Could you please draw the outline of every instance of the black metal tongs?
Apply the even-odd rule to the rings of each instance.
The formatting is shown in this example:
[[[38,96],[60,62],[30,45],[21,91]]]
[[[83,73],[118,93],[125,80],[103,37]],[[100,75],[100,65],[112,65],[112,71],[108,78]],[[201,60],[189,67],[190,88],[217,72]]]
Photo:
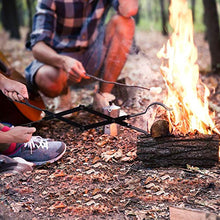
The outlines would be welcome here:
[[[60,120],[80,129],[82,131],[90,129],[95,128],[113,123],[115,123],[128,128],[133,129],[139,132],[141,132],[145,134],[149,134],[144,130],[134,126],[124,121],[144,114],[145,114],[151,106],[155,105],[159,105],[165,108],[166,110],[171,111],[172,109],[168,107],[164,104],[159,102],[154,102],[147,106],[146,110],[143,112],[135,114],[130,115],[126,115],[120,116],[115,118],[97,111],[92,109],[92,108],[84,106],[85,105],[80,105],[71,109],[57,113],[54,113],[45,109],[42,109],[31,104],[29,102],[26,98],[24,101],[17,101],[17,102],[28,106],[37,110],[41,111],[45,113],[45,115],[41,120],[35,121],[25,124],[22,125],[27,126],[31,126],[36,123],[49,120],[56,119]],[[100,117],[104,119],[103,121],[86,125],[83,125],[73,121],[71,119],[63,117],[64,116],[75,112],[79,112],[80,111],[85,111]]]

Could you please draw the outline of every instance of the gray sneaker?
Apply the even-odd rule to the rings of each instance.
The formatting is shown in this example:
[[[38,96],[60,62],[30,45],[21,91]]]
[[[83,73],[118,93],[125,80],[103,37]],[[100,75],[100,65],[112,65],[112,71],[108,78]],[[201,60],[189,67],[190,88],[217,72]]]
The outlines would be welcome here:
[[[9,157],[20,157],[28,161],[32,162],[36,165],[40,165],[48,163],[52,163],[56,161],[62,157],[66,150],[66,146],[63,142],[50,140],[51,139],[45,139],[39,136],[33,136],[29,142],[23,144],[19,144],[19,145],[16,149],[15,153],[9,155]]]

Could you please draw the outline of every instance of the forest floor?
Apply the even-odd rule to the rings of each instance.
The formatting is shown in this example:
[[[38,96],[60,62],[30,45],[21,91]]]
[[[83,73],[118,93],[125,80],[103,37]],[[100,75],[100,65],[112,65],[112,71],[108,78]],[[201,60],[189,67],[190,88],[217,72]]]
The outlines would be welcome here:
[[[1,174],[0,187],[0,219],[137,219],[169,219],[169,207],[189,208],[216,214],[220,214],[220,175],[219,164],[210,168],[201,168],[189,166],[185,167],[150,168],[145,166],[136,156],[138,135],[142,134],[134,130],[120,126],[120,133],[115,137],[104,134],[101,128],[93,129],[83,132],[63,122],[54,120],[36,124],[37,130],[36,135],[63,141],[67,144],[67,150],[63,157],[55,163],[37,167],[30,171],[20,174]],[[160,71],[160,61],[157,57],[157,53],[168,39],[157,32],[151,32],[147,33],[137,32],[135,38],[140,49],[140,53],[130,55],[120,78],[126,78],[126,84],[133,85],[139,85],[147,87],[162,87],[162,92],[158,94],[144,90],[127,88],[128,95],[122,108],[126,113],[140,113],[151,103],[155,101],[163,102],[165,86]],[[209,73],[210,59],[208,46],[204,39],[203,34],[195,34],[195,41],[198,51],[198,62],[201,73],[201,78],[212,92],[209,100],[211,108],[216,111],[215,123],[218,128],[220,127],[220,113],[219,108],[220,98],[219,77]],[[24,37],[19,41],[9,39],[6,33],[0,32],[0,49],[7,56],[13,67],[22,73],[32,59],[31,53],[24,48]],[[81,104],[88,105],[92,103],[92,97],[96,85],[89,87],[72,89],[71,93],[73,102],[77,106]],[[73,115],[72,119],[81,123],[95,122],[99,119],[84,112]],[[143,118],[133,118],[131,124],[146,130],[147,123]]]

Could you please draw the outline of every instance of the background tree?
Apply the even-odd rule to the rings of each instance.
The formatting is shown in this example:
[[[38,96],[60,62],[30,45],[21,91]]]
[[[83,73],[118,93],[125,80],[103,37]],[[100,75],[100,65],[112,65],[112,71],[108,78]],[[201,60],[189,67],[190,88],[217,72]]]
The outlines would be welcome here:
[[[10,32],[10,36],[12,38],[20,39],[19,24],[19,19],[17,9],[16,0],[2,0],[2,7],[1,14],[2,24],[5,30]]]
[[[28,13],[28,26],[29,30],[26,37],[26,40],[29,40],[31,31],[32,29],[32,23],[34,11],[35,9],[34,10],[35,4],[35,0],[26,0],[27,7]]]
[[[195,21],[195,8],[196,0],[191,0],[191,6],[192,10],[193,22]]]
[[[207,31],[206,33],[210,51],[211,59],[211,64],[212,72],[215,73],[219,73],[220,75],[220,38],[219,23],[218,18],[217,5],[215,0],[203,0],[204,8],[204,19]]]
[[[165,9],[165,0],[160,0],[161,15],[162,25],[162,34],[166,36],[168,35],[167,22],[168,19],[167,16]]]

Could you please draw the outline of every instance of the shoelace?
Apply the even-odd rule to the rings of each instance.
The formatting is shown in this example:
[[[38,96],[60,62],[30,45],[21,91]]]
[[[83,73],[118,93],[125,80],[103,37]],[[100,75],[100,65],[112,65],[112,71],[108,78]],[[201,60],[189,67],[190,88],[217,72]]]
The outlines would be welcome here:
[[[32,136],[31,140],[23,145],[25,146],[23,147],[27,147],[30,148],[31,152],[32,155],[32,149],[37,148],[44,148],[48,149],[48,143],[47,139],[45,139],[39,136]]]

